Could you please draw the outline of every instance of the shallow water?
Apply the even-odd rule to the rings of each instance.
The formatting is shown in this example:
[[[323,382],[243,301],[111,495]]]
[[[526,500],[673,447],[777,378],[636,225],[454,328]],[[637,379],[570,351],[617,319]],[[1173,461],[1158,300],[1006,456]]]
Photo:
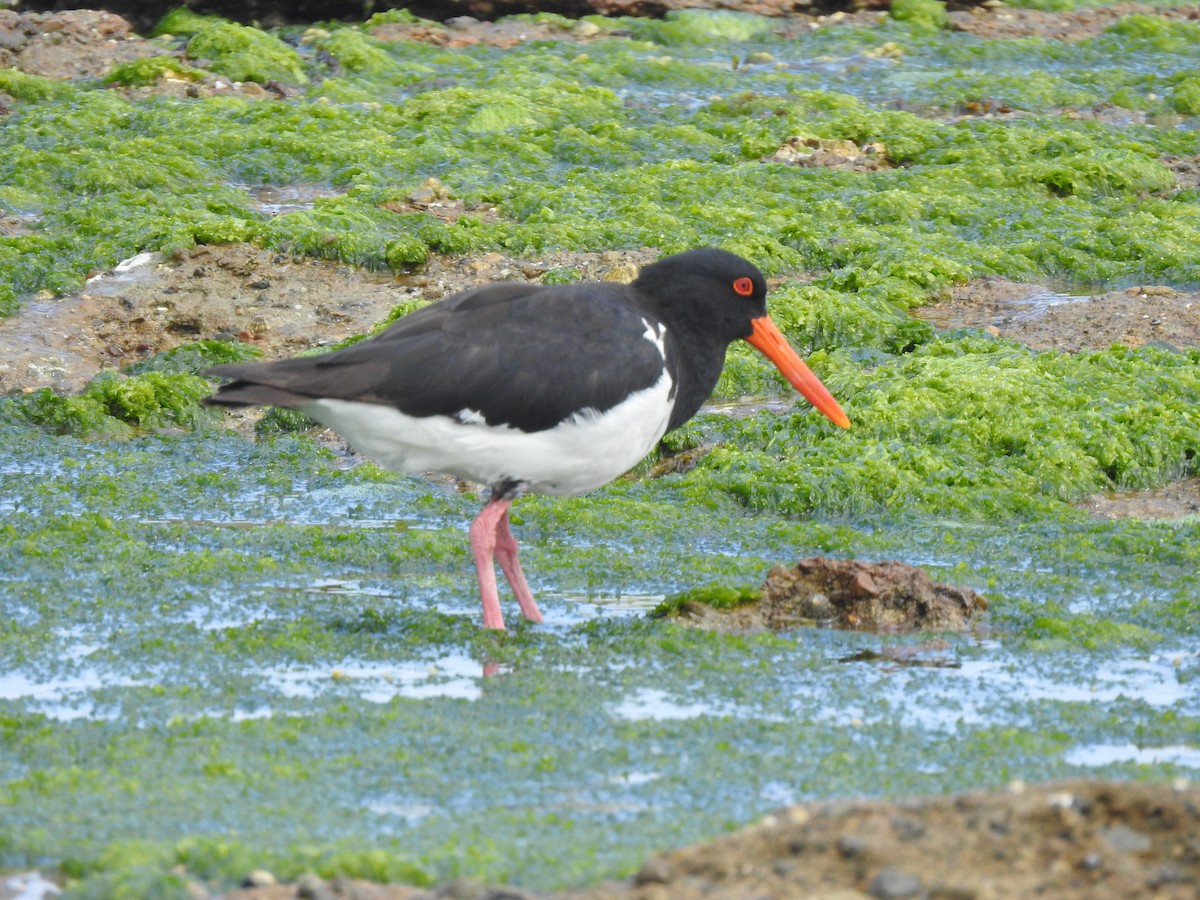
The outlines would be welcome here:
[[[312,209],[320,199],[336,196],[344,192],[329,185],[313,183],[300,183],[285,185],[233,185],[249,193],[252,200],[254,208],[269,216],[276,216],[294,212]]]

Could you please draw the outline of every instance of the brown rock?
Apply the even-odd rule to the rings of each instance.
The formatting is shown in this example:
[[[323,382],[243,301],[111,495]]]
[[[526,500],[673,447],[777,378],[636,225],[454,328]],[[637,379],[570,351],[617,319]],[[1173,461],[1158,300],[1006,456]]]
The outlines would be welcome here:
[[[718,609],[699,600],[689,600],[674,614],[680,622],[714,630],[790,630],[802,626],[821,625],[865,631],[966,630],[975,615],[988,609],[985,597],[970,589],[934,582],[924,570],[899,562],[868,563],[856,560],[834,560],[816,557],[799,561],[792,569],[777,565],[768,574],[758,599],[729,608]]]

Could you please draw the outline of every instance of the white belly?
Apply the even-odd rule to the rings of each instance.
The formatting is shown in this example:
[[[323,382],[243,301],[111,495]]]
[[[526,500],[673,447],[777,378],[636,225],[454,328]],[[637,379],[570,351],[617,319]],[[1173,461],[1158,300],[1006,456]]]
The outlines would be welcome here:
[[[448,416],[410,417],[393,408],[361,402],[329,399],[316,400],[299,407],[313,418],[343,435],[354,448],[390,470],[411,473],[435,471],[491,486],[507,481],[521,482],[528,491],[558,495],[578,495],[604,485],[629,470],[649,452],[666,431],[673,404],[671,379],[665,370],[657,383],[632,395],[603,414],[587,408],[551,429],[529,433],[505,425],[489,426],[465,410],[458,418]]]

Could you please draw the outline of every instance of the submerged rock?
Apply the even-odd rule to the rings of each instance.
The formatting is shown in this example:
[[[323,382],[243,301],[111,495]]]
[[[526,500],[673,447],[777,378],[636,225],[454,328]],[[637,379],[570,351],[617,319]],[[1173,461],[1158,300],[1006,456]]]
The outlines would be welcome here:
[[[988,609],[986,598],[971,589],[934,582],[924,570],[896,561],[873,563],[815,557],[799,561],[794,567],[775,566],[759,592],[743,592],[732,598],[710,598],[708,594],[684,595],[667,604],[660,613],[700,627],[723,630],[768,629],[780,631],[807,625],[818,625],[865,631],[965,630],[975,615]]]

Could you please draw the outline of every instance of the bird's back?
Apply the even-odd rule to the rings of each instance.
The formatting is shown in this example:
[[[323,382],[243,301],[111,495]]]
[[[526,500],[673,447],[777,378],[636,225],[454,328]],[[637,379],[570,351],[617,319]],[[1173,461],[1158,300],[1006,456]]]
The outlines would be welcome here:
[[[393,407],[411,416],[456,416],[470,411],[490,425],[506,425],[530,432],[549,429],[583,410],[608,411],[631,393],[656,383],[664,365],[660,340],[646,338],[656,325],[629,302],[627,286],[610,284],[557,287],[501,284],[469,291],[407,315],[371,339],[328,354],[269,362],[215,366],[210,373],[232,379],[209,402],[229,406],[267,404],[300,407],[316,399],[348,400]]]

